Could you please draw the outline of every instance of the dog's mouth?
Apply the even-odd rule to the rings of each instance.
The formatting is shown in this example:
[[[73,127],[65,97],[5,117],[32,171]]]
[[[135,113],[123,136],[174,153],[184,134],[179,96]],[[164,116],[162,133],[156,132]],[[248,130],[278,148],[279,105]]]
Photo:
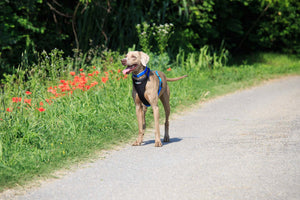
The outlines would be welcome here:
[[[137,66],[138,65],[133,65],[129,66],[125,69],[122,71],[124,75],[131,73]]]

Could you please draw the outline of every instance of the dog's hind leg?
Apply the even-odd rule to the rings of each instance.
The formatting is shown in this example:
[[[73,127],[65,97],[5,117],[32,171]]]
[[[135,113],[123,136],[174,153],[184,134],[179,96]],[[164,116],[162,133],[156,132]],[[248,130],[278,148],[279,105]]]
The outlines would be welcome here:
[[[146,125],[146,117],[147,107],[143,105],[143,135],[145,133]]]

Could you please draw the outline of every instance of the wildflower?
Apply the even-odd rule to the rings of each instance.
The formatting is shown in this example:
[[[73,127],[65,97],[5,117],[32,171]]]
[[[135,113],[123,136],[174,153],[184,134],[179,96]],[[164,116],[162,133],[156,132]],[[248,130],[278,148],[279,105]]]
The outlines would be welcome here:
[[[31,105],[31,99],[24,99],[24,103],[26,103],[30,105]]]
[[[26,91],[25,94],[28,95],[33,94],[29,91]]]
[[[96,69],[96,66],[93,66],[93,69]]]
[[[82,69],[78,70],[82,72],[84,70]]]
[[[80,73],[81,78],[82,77],[85,77],[85,73]]]
[[[51,100],[47,99],[44,100],[50,105],[52,102]]]
[[[11,108],[7,108],[6,111],[8,112],[12,112],[12,109]]]
[[[167,70],[167,71],[171,71],[171,70],[170,66]]]
[[[87,85],[85,86],[86,90],[88,90],[92,87],[89,85]]]
[[[70,87],[69,87],[68,83],[65,83],[62,85],[63,84],[59,85],[59,89],[60,88],[62,92],[69,91],[70,91]]]
[[[43,102],[41,100],[40,105],[41,106],[43,106]]]
[[[104,84],[108,81],[108,77],[102,77],[102,80],[101,80]]]
[[[79,83],[80,81],[80,80],[79,76],[75,76],[73,82],[74,83]]]
[[[99,82],[95,81],[91,83],[91,87],[92,87],[98,84],[98,83]]]
[[[22,100],[22,98],[18,97],[12,97],[12,101],[16,103],[19,102],[23,101]]]
[[[93,74],[92,73],[88,73],[88,76],[93,76]]]
[[[121,71],[121,69],[117,69],[119,70],[116,72],[120,73]]]
[[[47,110],[42,107],[38,108],[39,113],[40,112],[45,112],[43,111]]]
[[[61,83],[65,83],[67,81],[63,80],[60,80]]]
[[[75,72],[70,72],[71,77],[72,76],[75,76]]]
[[[48,92],[53,94],[56,95],[57,93],[56,94],[56,89],[53,89],[53,87],[49,87],[48,90]],[[55,88],[55,87],[54,86],[54,88]]]

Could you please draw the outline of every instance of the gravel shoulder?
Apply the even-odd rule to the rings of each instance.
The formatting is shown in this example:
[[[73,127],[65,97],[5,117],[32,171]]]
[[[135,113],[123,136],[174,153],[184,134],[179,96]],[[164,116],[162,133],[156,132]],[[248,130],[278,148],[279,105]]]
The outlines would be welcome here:
[[[36,200],[47,199],[55,200],[80,199],[145,199],[200,199],[204,200],[233,199],[261,199],[300,200],[300,76],[294,76],[269,82],[263,85],[212,100],[180,116],[170,122],[170,131],[171,143],[165,143],[162,148],[154,148],[154,133],[152,129],[146,136],[144,144],[138,148],[127,145],[119,150],[110,151],[104,159],[99,159],[65,175],[59,179],[42,182],[40,187],[35,187],[25,191],[22,195],[16,195],[12,192],[4,192],[0,199]],[[161,125],[161,137],[163,138],[164,129]]]

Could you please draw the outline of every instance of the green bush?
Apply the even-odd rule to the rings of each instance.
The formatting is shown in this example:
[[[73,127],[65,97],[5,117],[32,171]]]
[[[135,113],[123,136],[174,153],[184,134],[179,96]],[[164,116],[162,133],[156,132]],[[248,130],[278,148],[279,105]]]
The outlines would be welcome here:
[[[299,53],[299,12],[300,6],[297,0],[287,0],[283,1],[273,0],[230,0],[212,0],[200,1],[188,0],[180,1],[176,0],[150,1],[137,1],[133,3],[129,1],[102,1],[98,0],[88,1],[67,1],[53,2],[38,0],[28,0],[20,1],[13,0],[0,2],[0,71],[8,73],[13,73],[23,59],[22,55],[27,58],[30,66],[38,60],[38,54],[44,50],[48,52],[55,48],[63,50],[65,57],[76,57],[81,53],[86,54],[91,49],[110,49],[123,52],[134,45],[147,52],[167,52],[174,60],[180,49],[188,53],[196,51],[206,45],[218,48],[223,40],[225,48],[234,53],[268,50],[292,53]],[[151,24],[145,40],[141,40],[143,30],[136,30],[137,24]],[[174,26],[169,34],[158,34],[160,25],[173,24]],[[153,38],[153,32],[157,33]],[[137,46],[139,41],[141,46]],[[0,78],[4,78],[1,73]]]

